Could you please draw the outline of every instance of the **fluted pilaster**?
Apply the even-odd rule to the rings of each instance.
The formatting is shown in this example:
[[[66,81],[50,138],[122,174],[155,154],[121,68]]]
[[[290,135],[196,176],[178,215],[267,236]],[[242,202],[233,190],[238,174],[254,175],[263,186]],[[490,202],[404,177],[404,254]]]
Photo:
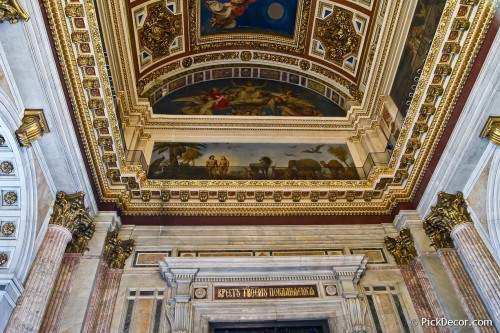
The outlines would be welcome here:
[[[452,230],[451,235],[456,247],[469,269],[471,275],[483,297],[483,301],[489,309],[492,318],[499,327],[500,325],[500,270],[499,266],[491,254],[472,223],[463,223],[458,225]]]
[[[101,304],[99,313],[97,323],[93,332],[98,333],[108,333],[111,325],[115,305],[119,286],[121,278],[123,271],[122,269],[106,269],[105,274],[105,282],[104,289],[101,295]]]
[[[7,333],[23,333],[38,332],[44,315],[44,310],[47,306],[51,292],[56,280],[67,243],[72,239],[72,235],[69,230],[58,225],[50,224],[39,251],[32,266],[30,274],[26,282],[24,292],[12,314],[5,331]]]
[[[94,333],[94,328],[99,318],[99,314],[103,292],[104,292],[106,280],[106,276],[105,272],[107,269],[106,263],[100,262],[99,269],[95,285],[85,319],[84,325],[83,326],[82,333]]]
[[[470,320],[491,320],[491,319],[472,281],[458,255],[455,249],[439,249],[438,253],[447,272]],[[478,326],[472,328],[477,332],[494,333],[498,331],[495,328],[491,327],[476,327]]]
[[[414,262],[410,265],[403,265],[399,266],[403,278],[408,290],[416,311],[419,318],[433,318],[434,315],[425,295],[414,267]],[[440,331],[438,327],[428,326],[423,326],[422,329],[424,333],[439,333]]]
[[[63,310],[67,302],[70,292],[73,278],[79,266],[81,258],[81,254],[66,253],[63,258],[59,274],[52,293],[41,327],[40,332],[45,333],[56,333],[60,331],[61,321]]]
[[[433,315],[433,316],[429,318],[445,318],[444,313],[440,305],[436,295],[424,268],[419,260],[415,258],[413,265],[413,267],[421,285],[426,299],[429,305]],[[442,326],[439,327],[439,332],[446,333],[451,331],[449,328]]]

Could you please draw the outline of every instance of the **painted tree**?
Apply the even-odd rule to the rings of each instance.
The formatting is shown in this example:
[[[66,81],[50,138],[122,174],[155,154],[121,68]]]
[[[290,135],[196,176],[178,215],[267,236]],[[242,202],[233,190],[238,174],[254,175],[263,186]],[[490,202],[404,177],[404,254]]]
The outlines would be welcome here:
[[[327,151],[332,155],[339,159],[344,165],[345,167],[349,167],[349,165],[347,163],[348,156],[348,152],[342,146],[338,145],[334,146],[330,145]]]
[[[189,165],[190,162],[192,162],[192,165],[195,166],[195,159],[197,159],[204,155],[200,152],[201,151],[197,149],[189,148],[182,156],[182,158],[183,162]]]
[[[157,153],[159,155],[167,151],[169,152],[169,165],[179,165],[177,158],[182,156],[185,152],[186,153],[188,148],[199,151],[205,148],[206,144],[194,143],[188,143],[166,142],[161,142],[154,145],[153,153]]]

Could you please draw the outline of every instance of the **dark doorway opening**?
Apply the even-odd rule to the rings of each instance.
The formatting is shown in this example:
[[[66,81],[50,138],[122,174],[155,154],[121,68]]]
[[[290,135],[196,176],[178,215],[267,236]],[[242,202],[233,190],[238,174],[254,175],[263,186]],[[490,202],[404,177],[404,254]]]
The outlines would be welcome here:
[[[327,320],[296,320],[292,321],[262,321],[240,322],[210,322],[210,333],[330,333]]]

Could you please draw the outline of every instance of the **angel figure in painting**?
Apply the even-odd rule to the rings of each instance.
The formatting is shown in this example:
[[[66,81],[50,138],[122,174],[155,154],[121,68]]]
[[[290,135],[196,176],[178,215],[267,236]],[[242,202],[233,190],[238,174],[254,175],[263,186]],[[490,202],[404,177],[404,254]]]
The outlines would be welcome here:
[[[224,93],[225,89],[220,90],[214,87],[207,92],[202,95],[198,96],[194,96],[175,99],[174,102],[188,102],[188,104],[181,109],[182,113],[186,114],[199,115],[212,115],[212,111],[218,109],[222,109],[228,107],[230,101],[234,99],[233,95]]]
[[[323,116],[323,114],[315,108],[314,104],[313,104],[306,100],[298,97],[292,92],[292,91],[288,90],[281,93],[274,93],[268,104],[272,111],[275,116],[276,114],[276,110],[280,110],[282,116]]]
[[[213,17],[208,20],[212,27],[230,29],[235,28],[237,24],[236,17],[243,15],[249,4],[254,2],[257,0],[230,0],[229,2],[223,3],[216,0],[207,0],[206,3],[208,8],[212,13]]]

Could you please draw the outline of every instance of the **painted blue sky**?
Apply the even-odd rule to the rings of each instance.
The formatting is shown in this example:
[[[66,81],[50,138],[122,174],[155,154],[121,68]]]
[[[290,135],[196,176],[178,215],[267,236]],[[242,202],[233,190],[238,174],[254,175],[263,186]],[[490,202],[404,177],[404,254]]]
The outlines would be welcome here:
[[[329,146],[342,147],[348,152],[348,162],[349,166],[352,162],[352,158],[346,144],[308,144],[284,143],[205,143],[206,147],[201,150],[203,156],[196,160],[196,165],[203,165],[210,155],[214,155],[218,161],[224,156],[228,159],[232,166],[247,166],[251,163],[259,162],[260,157],[267,156],[273,160],[272,164],[278,167],[287,167],[289,160],[305,159],[307,158],[327,162],[333,159],[338,159],[327,151]],[[153,152],[152,162],[160,156]],[[168,158],[168,151],[162,154]],[[319,151],[317,153],[305,152],[306,151]]]

